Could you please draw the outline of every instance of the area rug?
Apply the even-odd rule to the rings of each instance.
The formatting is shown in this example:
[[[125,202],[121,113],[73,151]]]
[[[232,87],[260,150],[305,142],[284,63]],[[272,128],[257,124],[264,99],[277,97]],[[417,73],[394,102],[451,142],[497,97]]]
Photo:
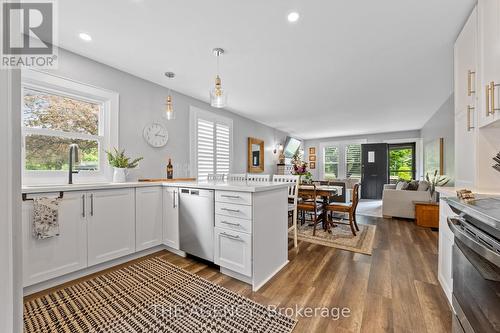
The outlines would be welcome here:
[[[337,226],[331,229],[331,234],[322,229],[321,224],[318,224],[315,236],[313,236],[313,227],[306,222],[302,225],[298,224],[298,239],[307,242],[332,247],[358,253],[372,255],[374,236],[375,236],[376,226],[357,223],[360,230],[355,237],[351,231],[350,226],[341,224],[337,224]],[[289,237],[293,237],[293,231],[289,232]]]
[[[24,303],[24,332],[190,332],[292,332],[296,324],[296,320],[274,312],[262,305],[173,265],[158,256],[89,279]]]
[[[359,215],[377,217],[383,218],[382,209],[382,200],[375,200],[363,199],[359,201],[356,211],[356,214]]]

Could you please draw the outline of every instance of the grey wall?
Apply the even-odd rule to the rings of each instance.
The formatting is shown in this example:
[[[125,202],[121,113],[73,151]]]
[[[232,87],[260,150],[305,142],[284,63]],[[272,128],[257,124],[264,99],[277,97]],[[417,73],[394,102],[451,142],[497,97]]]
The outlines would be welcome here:
[[[133,171],[130,178],[141,177],[165,177],[165,169],[169,156],[175,165],[187,165],[190,159],[189,144],[190,140],[189,131],[189,114],[190,106],[217,113],[233,120],[233,172],[246,172],[247,164],[247,138],[251,136],[265,141],[265,173],[274,173],[276,169],[277,157],[272,153],[275,143],[275,136],[278,142],[283,142],[286,134],[264,125],[224,110],[212,108],[206,103],[179,93],[172,92],[176,119],[172,121],[168,121],[163,118],[166,97],[168,92],[166,88],[82,56],[60,49],[59,54],[59,69],[49,71],[56,75],[117,92],[120,96],[119,142],[121,148],[125,148],[130,155],[145,157],[138,169]],[[162,121],[167,127],[169,134],[169,141],[165,147],[158,149],[151,148],[142,138],[143,127],[151,121]]]
[[[408,139],[413,139],[420,138],[421,136],[420,130],[416,130],[412,131],[405,131],[382,133],[362,135],[348,136],[336,137],[332,137],[310,140],[305,140],[304,143],[305,150],[304,151],[306,161],[307,159],[309,147],[316,147],[316,154],[318,159],[322,158],[322,152],[319,151],[319,147],[322,142],[346,142],[360,140],[366,140],[366,143],[378,143],[385,142],[389,140]],[[421,157],[417,156],[417,175],[420,175],[420,163]],[[313,170],[311,172],[316,180],[319,176],[319,169],[317,168]],[[318,162],[315,163],[318,165]],[[418,145],[417,148],[418,151]]]
[[[454,116],[454,96],[452,93],[449,97],[436,112],[427,122],[421,130],[421,136],[423,139],[424,145],[429,142],[440,138],[444,138],[444,171],[447,176],[451,177],[452,181],[449,183],[450,187],[453,183],[454,177],[454,123],[455,125]]]

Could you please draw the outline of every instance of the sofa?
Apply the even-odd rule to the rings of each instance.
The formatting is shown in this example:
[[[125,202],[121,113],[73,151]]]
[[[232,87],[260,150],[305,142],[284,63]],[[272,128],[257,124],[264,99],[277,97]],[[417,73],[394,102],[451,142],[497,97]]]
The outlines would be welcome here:
[[[389,218],[396,217],[414,219],[415,217],[415,212],[414,201],[431,201],[431,196],[425,181],[421,181],[422,184],[416,189],[411,190],[405,187],[404,184],[384,184],[382,213],[384,217]]]

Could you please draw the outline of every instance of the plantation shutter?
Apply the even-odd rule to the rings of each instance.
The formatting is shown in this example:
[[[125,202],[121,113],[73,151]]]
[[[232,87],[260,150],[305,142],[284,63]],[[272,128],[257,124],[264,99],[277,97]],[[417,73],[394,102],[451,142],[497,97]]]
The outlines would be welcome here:
[[[361,145],[358,144],[346,145],[346,174],[347,178],[352,178],[361,179]]]
[[[203,181],[207,179],[208,174],[227,174],[230,172],[231,158],[231,127],[224,123],[198,118],[197,121],[197,133],[196,142],[197,146],[196,150],[197,158],[197,179]]]

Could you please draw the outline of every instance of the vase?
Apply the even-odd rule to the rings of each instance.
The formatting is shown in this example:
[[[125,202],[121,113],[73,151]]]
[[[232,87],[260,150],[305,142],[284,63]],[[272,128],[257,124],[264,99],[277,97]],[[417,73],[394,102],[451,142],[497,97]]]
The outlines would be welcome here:
[[[113,176],[113,182],[116,183],[122,183],[126,182],[126,177],[128,173],[128,169],[126,168],[119,168],[115,167],[114,169]]]

